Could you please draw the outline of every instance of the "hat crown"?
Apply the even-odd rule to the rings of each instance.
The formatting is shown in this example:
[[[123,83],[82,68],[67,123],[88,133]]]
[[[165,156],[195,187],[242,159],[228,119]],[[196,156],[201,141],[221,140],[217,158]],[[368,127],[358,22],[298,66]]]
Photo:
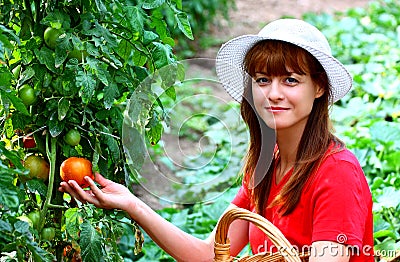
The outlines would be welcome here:
[[[325,36],[315,27],[301,20],[295,19],[278,19],[266,25],[258,34],[261,38],[279,40],[298,44],[309,47],[324,53],[331,55],[331,49],[329,44]]]

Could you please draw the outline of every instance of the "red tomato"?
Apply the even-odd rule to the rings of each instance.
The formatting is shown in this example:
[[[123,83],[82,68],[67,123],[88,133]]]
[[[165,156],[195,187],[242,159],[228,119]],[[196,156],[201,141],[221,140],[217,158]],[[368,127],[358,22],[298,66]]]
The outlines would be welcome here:
[[[36,146],[36,144],[33,136],[24,137],[26,136],[23,137],[23,142],[24,148],[35,148]]]
[[[75,157],[71,157],[67,159],[61,164],[60,173],[60,175],[63,181],[67,182],[70,180],[74,180],[83,188],[90,186],[87,183],[84,179],[85,176],[89,176],[90,178],[94,179],[94,176],[92,170],[92,163],[88,160],[84,158]]]

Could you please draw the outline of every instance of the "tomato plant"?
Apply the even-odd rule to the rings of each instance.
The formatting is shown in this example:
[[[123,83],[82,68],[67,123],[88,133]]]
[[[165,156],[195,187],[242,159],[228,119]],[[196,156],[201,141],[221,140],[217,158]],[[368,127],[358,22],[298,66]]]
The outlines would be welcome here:
[[[94,179],[94,176],[92,170],[92,163],[88,160],[84,158],[72,157],[70,157],[62,162],[60,170],[60,175],[62,180],[66,182],[70,180],[74,180],[83,188],[88,187],[89,185],[84,179],[85,176],[87,176],[93,179]]]
[[[75,146],[78,145],[81,139],[81,135],[80,135],[79,131],[75,130],[76,129],[72,129],[68,131],[64,137],[65,142],[69,145],[71,146]]]
[[[174,67],[174,74],[161,74],[161,85],[173,99],[175,91],[173,85],[176,79],[183,79],[183,71],[173,51],[175,40],[170,33],[173,29],[164,16],[164,11],[168,10],[175,20],[175,24],[189,39],[193,37],[187,14],[182,9],[181,0],[164,1],[129,1],[115,0],[61,1],[39,0],[35,1],[17,0],[4,0],[0,6],[0,124],[2,128],[0,147],[2,158],[0,168],[5,175],[0,178],[0,222],[8,232],[0,236],[0,250],[10,253],[16,252],[13,259],[23,261],[62,261],[63,248],[69,245],[86,260],[121,261],[117,243],[122,234],[118,224],[129,219],[119,212],[99,210],[91,205],[82,205],[57,190],[61,179],[62,162],[73,157],[90,160],[92,169],[117,182],[130,184],[136,181],[138,171],[145,155],[142,135],[155,144],[162,133],[161,123],[166,118],[161,101],[156,102],[157,94],[141,82],[156,71],[166,66]],[[130,100],[135,102],[135,112],[130,113],[137,121],[135,142],[139,145],[131,148],[136,157],[135,170],[129,168],[122,139],[125,109]],[[28,223],[16,218],[33,210],[37,210],[40,215],[36,230],[31,229]],[[40,241],[40,234],[47,225],[54,227],[57,233],[51,241]],[[25,147],[19,142],[28,134],[18,130],[27,130],[34,135],[35,147]],[[72,171],[89,167],[85,165],[77,167],[74,163],[62,175],[77,177]],[[130,230],[140,236],[141,232],[134,222],[130,224]],[[136,246],[140,252],[141,240],[138,236]],[[42,179],[23,179],[28,177],[37,177]],[[153,125],[147,125],[150,119]]]

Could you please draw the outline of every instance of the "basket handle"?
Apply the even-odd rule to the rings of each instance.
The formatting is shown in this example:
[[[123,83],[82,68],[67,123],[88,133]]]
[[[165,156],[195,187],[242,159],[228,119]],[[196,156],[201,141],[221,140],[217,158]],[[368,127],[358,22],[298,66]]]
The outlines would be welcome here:
[[[214,250],[215,253],[214,262],[221,261],[231,261],[230,256],[230,247],[228,235],[228,230],[230,225],[234,220],[239,219],[247,221],[252,223],[258,227],[263,233],[267,235],[272,242],[278,249],[282,256],[289,262],[301,262],[298,252],[293,252],[293,247],[276,226],[275,226],[269,221],[260,215],[249,211],[245,209],[236,207],[227,211],[221,218],[217,226],[215,237]]]

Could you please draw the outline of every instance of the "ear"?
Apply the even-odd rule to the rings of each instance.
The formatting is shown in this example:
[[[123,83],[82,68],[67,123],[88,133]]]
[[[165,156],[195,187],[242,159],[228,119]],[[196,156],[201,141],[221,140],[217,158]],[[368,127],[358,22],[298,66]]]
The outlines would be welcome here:
[[[323,88],[318,85],[317,86],[315,94],[315,98],[317,98],[321,97],[324,93],[325,92]]]

